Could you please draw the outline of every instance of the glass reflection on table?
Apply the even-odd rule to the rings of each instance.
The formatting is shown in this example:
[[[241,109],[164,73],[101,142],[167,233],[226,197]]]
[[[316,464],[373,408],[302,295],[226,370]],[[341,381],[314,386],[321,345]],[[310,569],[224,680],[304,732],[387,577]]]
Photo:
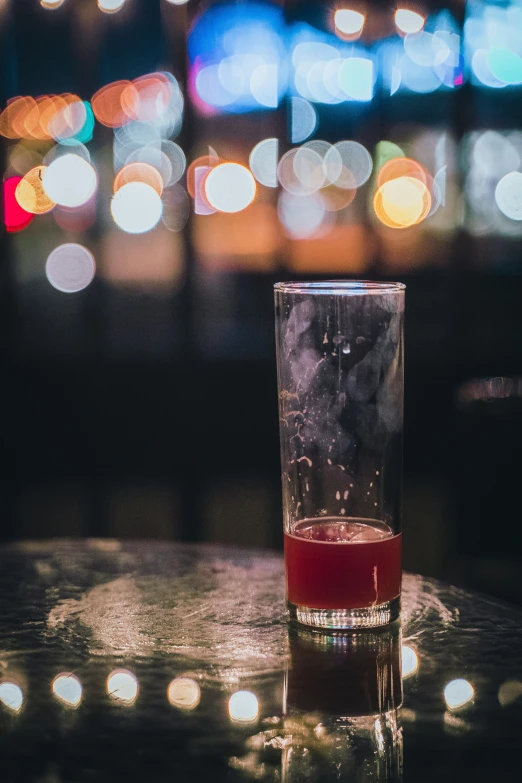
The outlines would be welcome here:
[[[286,783],[304,779],[315,780],[361,779],[381,782],[402,781],[402,732],[399,709],[402,703],[401,644],[400,627],[384,631],[337,634],[328,634],[290,627],[289,631],[290,663],[286,677],[283,709],[285,738],[281,765],[281,780]]]

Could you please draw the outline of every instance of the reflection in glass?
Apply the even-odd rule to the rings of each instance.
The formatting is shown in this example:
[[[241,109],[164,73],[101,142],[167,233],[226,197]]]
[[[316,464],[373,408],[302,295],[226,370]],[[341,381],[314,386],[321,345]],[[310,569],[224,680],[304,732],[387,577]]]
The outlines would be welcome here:
[[[286,741],[283,746],[282,767],[282,782],[287,783],[299,780],[367,780],[397,783],[402,780],[402,731],[398,714],[402,699],[400,628],[395,628],[379,633],[326,634],[293,628],[289,630],[291,664],[287,673],[284,708]]]
[[[130,705],[134,703],[138,695],[139,685],[136,676],[130,671],[123,669],[116,669],[107,677],[107,692],[110,697],[126,705]]]
[[[72,673],[62,673],[56,676],[52,684],[52,691],[58,700],[67,705],[76,708],[81,702],[83,690],[81,683],[77,676]]]
[[[19,685],[11,681],[5,681],[0,684],[0,702],[11,711],[15,712],[19,712],[23,704],[23,693]]]
[[[447,707],[451,710],[458,710],[471,703],[474,697],[474,688],[467,680],[459,678],[451,681],[444,687],[444,697]]]
[[[259,703],[257,697],[251,691],[242,690],[234,693],[230,698],[228,707],[231,720],[235,722],[252,722],[257,719],[259,712]]]
[[[193,679],[186,677],[179,677],[172,680],[168,686],[167,695],[168,700],[171,705],[182,709],[191,710],[198,706],[201,696],[201,692],[199,684]]]

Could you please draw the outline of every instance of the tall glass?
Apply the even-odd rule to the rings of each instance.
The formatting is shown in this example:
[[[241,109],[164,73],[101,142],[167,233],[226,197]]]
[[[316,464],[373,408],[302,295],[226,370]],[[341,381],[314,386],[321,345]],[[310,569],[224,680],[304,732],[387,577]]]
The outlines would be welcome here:
[[[334,629],[377,627],[394,621],[400,614],[403,397],[403,343],[404,285],[397,283],[378,283],[357,281],[283,282],[275,285],[276,332],[287,598],[291,616],[306,625]]]

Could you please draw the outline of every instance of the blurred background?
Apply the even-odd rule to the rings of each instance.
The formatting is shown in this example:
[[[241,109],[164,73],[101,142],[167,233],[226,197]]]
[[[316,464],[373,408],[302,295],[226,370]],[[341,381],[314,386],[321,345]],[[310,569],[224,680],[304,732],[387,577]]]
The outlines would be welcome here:
[[[399,3],[354,0],[212,3],[177,0],[0,0],[0,142],[3,168],[0,300],[3,413],[0,535],[3,539],[62,536],[140,537],[280,547],[282,538],[272,285],[280,279],[346,277],[399,280],[407,284],[404,532],[406,567],[522,602],[519,574],[522,537],[517,480],[522,468],[522,155],[522,1]]]

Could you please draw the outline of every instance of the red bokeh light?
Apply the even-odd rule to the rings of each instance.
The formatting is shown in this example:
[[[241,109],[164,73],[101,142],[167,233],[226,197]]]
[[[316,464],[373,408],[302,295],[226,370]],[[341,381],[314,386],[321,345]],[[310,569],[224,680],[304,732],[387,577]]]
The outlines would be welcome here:
[[[12,233],[20,231],[24,229],[32,222],[34,215],[23,209],[19,204],[16,198],[15,191],[22,177],[18,176],[7,178],[3,185],[4,215],[4,222],[7,231]]]

